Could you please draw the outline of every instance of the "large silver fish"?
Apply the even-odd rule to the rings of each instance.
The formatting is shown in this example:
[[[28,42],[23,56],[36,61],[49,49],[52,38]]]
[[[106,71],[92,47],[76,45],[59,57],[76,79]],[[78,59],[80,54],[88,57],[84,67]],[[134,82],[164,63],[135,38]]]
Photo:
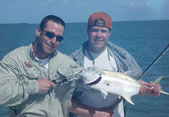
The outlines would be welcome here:
[[[91,88],[100,91],[102,96],[103,96],[105,99],[109,92],[110,93],[115,94],[123,97],[125,100],[134,105],[134,104],[131,99],[131,97],[138,94],[139,92],[140,87],[143,85],[139,83],[139,82],[128,76],[123,73],[115,72],[113,72],[98,68],[94,67],[90,67],[90,68],[85,69],[80,72],[81,73],[76,74],[78,78],[79,77],[82,77],[83,79],[84,84],[89,88]],[[155,82],[155,84],[159,83],[163,76],[160,76]],[[169,95],[169,93],[163,91],[159,91],[164,94]]]

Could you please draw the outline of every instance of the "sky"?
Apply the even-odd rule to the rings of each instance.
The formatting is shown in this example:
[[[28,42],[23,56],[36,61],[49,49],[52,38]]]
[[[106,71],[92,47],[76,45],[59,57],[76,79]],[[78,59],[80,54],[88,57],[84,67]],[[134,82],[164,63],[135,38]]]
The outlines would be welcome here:
[[[43,17],[47,16],[48,15],[56,15],[62,18],[63,18],[66,23],[79,22],[87,22],[89,16],[93,13],[98,11],[102,11],[107,13],[111,16],[113,21],[127,21],[148,20],[169,20],[169,0],[0,0],[0,24],[5,23],[39,23]]]

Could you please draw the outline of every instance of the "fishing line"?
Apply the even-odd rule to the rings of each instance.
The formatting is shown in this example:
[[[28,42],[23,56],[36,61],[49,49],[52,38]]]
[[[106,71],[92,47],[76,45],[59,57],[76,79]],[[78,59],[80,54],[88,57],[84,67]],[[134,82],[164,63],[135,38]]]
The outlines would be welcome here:
[[[169,43],[164,49],[155,59],[147,68],[139,78],[140,79],[142,79],[150,70],[162,57],[166,54],[169,49]]]

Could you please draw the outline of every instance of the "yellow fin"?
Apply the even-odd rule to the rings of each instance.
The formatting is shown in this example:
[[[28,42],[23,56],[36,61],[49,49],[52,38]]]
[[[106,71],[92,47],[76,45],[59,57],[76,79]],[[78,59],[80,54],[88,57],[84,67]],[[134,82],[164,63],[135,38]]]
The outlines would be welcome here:
[[[162,79],[163,79],[164,75],[161,76],[154,81],[154,85],[158,84],[158,82],[159,84]],[[159,92],[166,95],[169,95],[169,93],[162,90]]]
[[[164,76],[163,74],[162,76],[161,76],[154,81],[155,86],[156,84],[160,83],[160,82]]]
[[[126,97],[128,96],[123,96],[124,99],[130,103],[130,104],[135,105],[131,99],[131,97],[130,96]]]

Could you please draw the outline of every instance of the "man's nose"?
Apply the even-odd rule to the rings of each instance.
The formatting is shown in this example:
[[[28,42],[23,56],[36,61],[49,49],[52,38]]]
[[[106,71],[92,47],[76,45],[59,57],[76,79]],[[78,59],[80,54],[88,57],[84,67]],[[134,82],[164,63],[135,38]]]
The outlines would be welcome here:
[[[51,43],[55,44],[56,42],[56,36],[54,37],[51,39],[50,38]]]
[[[96,34],[97,37],[101,37],[102,36],[102,32],[100,31],[99,30]]]

